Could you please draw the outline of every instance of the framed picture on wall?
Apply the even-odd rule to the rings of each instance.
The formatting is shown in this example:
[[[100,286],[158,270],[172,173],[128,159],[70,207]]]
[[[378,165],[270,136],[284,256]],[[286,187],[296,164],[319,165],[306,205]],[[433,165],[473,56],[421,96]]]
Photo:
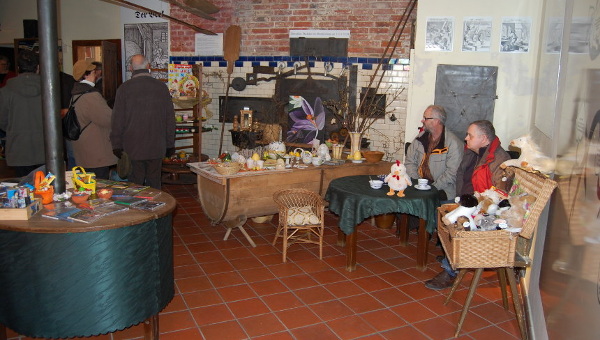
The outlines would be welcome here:
[[[454,17],[428,17],[426,20],[426,32],[425,51],[451,52],[453,49],[454,21]]]
[[[529,52],[531,35],[532,18],[528,17],[503,17],[501,27],[500,52],[509,53],[525,53]]]
[[[491,47],[492,17],[465,17],[463,24],[463,31],[462,52],[489,52]]]

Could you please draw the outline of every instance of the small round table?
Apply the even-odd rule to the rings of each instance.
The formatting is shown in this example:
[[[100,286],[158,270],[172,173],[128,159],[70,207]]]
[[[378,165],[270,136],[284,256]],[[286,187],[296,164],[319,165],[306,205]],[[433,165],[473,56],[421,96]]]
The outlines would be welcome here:
[[[163,192],[154,200],[166,202],[164,206],[154,211],[131,210],[103,217],[96,222],[90,224],[49,219],[38,213],[28,220],[0,221],[0,308],[0,336],[7,327],[22,335],[47,338],[87,337],[117,331],[148,320],[144,327],[147,339],[158,339],[158,314],[174,297],[174,284],[172,238],[172,214],[176,204],[174,197]]]
[[[391,196],[387,195],[389,187],[384,185],[381,189],[372,189],[369,185],[370,176],[366,175],[342,177],[332,180],[326,193],[325,200],[329,201],[329,210],[339,216],[338,244],[346,244],[347,256],[346,270],[351,271],[355,270],[356,264],[356,242],[357,226],[366,218],[377,215],[395,213],[402,213],[414,215],[420,217],[419,228],[419,236],[417,258],[417,268],[425,270],[427,261],[428,233],[432,233],[435,229],[437,224],[437,208],[440,204],[437,188],[433,187],[429,190],[419,190],[415,189],[416,180],[413,180],[413,186],[409,186],[404,193],[406,197]],[[407,243],[406,239],[401,238],[401,243]],[[408,228],[405,233],[407,239]]]

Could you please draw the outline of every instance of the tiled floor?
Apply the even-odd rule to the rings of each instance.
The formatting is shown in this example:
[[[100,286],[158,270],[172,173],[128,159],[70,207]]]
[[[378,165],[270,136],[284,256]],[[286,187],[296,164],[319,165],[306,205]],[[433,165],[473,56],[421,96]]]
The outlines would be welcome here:
[[[234,230],[227,241],[222,240],[226,230],[221,226],[212,226],[203,213],[193,186],[166,186],[166,190],[176,197],[178,204],[174,220],[174,238],[176,293],[173,300],[160,315],[160,338],[164,340],[177,339],[300,339],[450,339],[453,335],[472,274],[467,275],[459,290],[447,305],[443,304],[447,290],[437,292],[425,288],[423,282],[441,270],[433,258],[442,251],[431,242],[429,268],[425,271],[416,270],[416,233],[411,233],[409,247],[400,247],[393,231],[376,228],[367,221],[359,227],[358,266],[355,272],[346,272],[344,250],[336,245],[336,215],[327,214],[323,261],[319,260],[316,245],[295,245],[290,248],[288,262],[282,263],[280,242],[275,246],[270,245],[274,236],[276,219],[264,224],[247,223],[246,229],[258,246],[253,249],[238,230]],[[512,308],[506,312],[502,306],[500,290],[495,272],[485,272],[460,335],[459,339],[518,339],[518,327]],[[118,333],[84,339],[143,339],[143,325],[137,325]],[[29,339],[19,336],[8,329],[8,339]]]

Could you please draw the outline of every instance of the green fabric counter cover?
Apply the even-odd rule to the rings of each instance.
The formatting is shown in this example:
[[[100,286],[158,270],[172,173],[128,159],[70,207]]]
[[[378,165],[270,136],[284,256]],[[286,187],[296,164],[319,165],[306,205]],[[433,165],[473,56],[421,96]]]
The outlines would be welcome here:
[[[438,190],[434,187],[430,190],[423,191],[415,189],[416,180],[413,180],[413,185],[405,190],[405,197],[387,196],[390,187],[385,185],[380,189],[372,189],[369,185],[369,176],[349,176],[336,179],[331,182],[325,196],[325,200],[329,201],[329,210],[333,212],[339,216],[339,226],[345,234],[351,234],[357,225],[363,222],[366,218],[378,215],[392,213],[405,213],[417,216],[427,221],[427,230],[430,234],[436,229],[437,219],[437,208],[440,204]]]
[[[18,232],[0,230],[0,323],[22,335],[32,337],[59,338],[91,336],[120,330],[139,323],[162,310],[174,297],[174,286],[171,213],[164,217],[137,225],[101,231],[66,234],[49,234]]]

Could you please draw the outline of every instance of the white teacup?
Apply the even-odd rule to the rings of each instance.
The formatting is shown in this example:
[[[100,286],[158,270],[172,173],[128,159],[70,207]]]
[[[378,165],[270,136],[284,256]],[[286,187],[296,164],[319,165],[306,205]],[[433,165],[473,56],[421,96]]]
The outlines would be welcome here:
[[[426,187],[428,184],[428,179],[424,179],[420,178],[416,181],[418,182],[418,186],[421,187]]]
[[[376,189],[380,189],[383,185],[384,182],[380,180],[369,180],[369,185],[370,183],[371,188]]]
[[[312,164],[315,166],[319,166],[321,165],[323,161],[318,157],[313,157],[312,160]]]

